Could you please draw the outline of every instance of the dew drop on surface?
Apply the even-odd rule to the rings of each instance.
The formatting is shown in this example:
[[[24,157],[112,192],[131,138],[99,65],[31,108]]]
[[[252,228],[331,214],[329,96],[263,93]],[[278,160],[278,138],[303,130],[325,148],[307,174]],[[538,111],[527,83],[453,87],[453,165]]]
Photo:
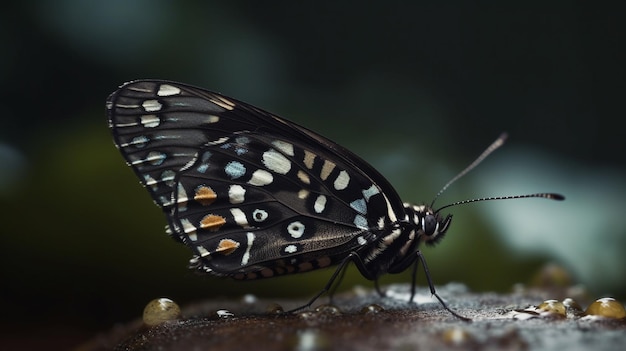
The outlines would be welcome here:
[[[382,306],[381,306],[377,304],[371,304],[362,308],[360,311],[361,314],[377,314],[385,310],[384,309]]]
[[[297,316],[302,319],[307,320],[312,320],[316,318],[317,316],[318,315],[314,312],[310,311],[303,311],[298,313],[297,312]]]
[[[584,312],[584,311],[580,305],[574,299],[567,297],[569,298],[565,298],[562,302],[563,304],[566,308],[567,313],[576,316],[581,316]]]
[[[592,303],[586,310],[585,313],[586,315],[590,315],[608,318],[612,318],[617,319],[626,318],[626,311],[623,305],[618,301],[612,298],[601,298]]]
[[[335,315],[341,315],[342,311],[336,306],[329,304],[323,304],[315,308],[315,312],[322,313],[320,314]]]
[[[547,300],[543,302],[537,307],[537,310],[543,313],[547,313],[561,316],[565,317],[566,315],[566,309],[565,305],[561,302],[557,300]]]
[[[284,309],[280,304],[276,303],[270,303],[266,308],[266,313],[271,314],[282,314],[284,311]]]
[[[231,312],[227,310],[223,309],[219,310],[217,310],[216,313],[219,318],[230,318],[235,316],[234,313]]]
[[[143,313],[143,322],[149,326],[153,326],[161,324],[168,321],[176,320],[181,318],[181,311],[179,306],[172,300],[167,298],[160,298],[150,301],[145,307]]]
[[[573,299],[568,297],[569,298],[565,298],[563,301],[564,306],[569,309],[578,310],[582,311],[582,307]]]

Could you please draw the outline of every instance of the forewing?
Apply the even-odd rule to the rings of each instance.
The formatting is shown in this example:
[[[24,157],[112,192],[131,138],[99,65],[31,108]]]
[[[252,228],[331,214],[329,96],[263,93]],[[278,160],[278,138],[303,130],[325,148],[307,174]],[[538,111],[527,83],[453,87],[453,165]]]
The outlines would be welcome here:
[[[171,234],[191,247],[196,252],[192,264],[201,271],[243,278],[252,278],[312,269],[331,264],[348,252],[357,250],[375,240],[378,232],[395,220],[395,207],[401,206],[397,195],[383,177],[370,166],[348,150],[302,127],[244,103],[221,95],[178,83],[158,81],[137,81],[126,84],[109,97],[107,106],[109,121],[116,144],[124,157],[168,217]]]

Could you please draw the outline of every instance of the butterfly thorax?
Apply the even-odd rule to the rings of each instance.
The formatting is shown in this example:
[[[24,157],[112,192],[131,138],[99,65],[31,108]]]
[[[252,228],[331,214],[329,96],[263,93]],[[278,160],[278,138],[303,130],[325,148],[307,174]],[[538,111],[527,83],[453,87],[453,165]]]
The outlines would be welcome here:
[[[430,207],[423,205],[415,205],[404,203],[405,212],[404,219],[392,224],[382,232],[376,245],[371,245],[362,257],[363,265],[360,269],[362,274],[369,279],[376,279],[385,273],[399,273],[403,271],[417,259],[416,253],[421,243],[432,245],[442,239],[451,222],[452,216],[448,215],[444,218]]]

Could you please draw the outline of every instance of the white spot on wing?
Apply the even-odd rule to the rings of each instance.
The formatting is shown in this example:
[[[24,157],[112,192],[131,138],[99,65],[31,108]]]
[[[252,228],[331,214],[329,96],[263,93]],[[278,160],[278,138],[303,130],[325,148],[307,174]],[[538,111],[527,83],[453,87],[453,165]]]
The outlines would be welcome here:
[[[350,180],[350,176],[348,174],[345,170],[343,170],[339,172],[339,173],[333,184],[335,189],[338,190],[344,190],[348,185]]]
[[[240,185],[231,185],[229,188],[228,197],[229,195],[229,200],[231,204],[237,204],[242,203],[245,199],[245,194],[246,190]]]
[[[193,232],[188,234],[188,238],[192,241],[197,241],[197,233],[195,232]]]
[[[160,125],[161,121],[159,117],[155,115],[142,115],[140,118],[141,123],[144,127],[149,128],[154,128]]]
[[[291,167],[291,162],[283,154],[273,149],[271,149],[263,153],[262,160],[263,164],[269,169],[277,173],[282,174],[286,174],[290,171]]]
[[[142,104],[142,106],[146,112],[152,112],[159,111],[162,107],[161,102],[160,104],[158,100],[145,100]]]
[[[236,224],[244,228],[248,228],[249,226],[245,213],[242,210],[238,208],[231,208],[230,211]]]
[[[198,229],[187,219],[181,219],[181,223],[183,228],[183,231],[186,233],[190,233],[195,231]]]
[[[291,254],[297,252],[297,246],[292,244],[285,247],[284,250],[285,252]]]
[[[185,203],[188,201],[188,197],[185,189],[182,184],[183,183],[178,183],[177,191],[176,194],[177,196],[176,201],[178,204]]]
[[[299,221],[294,221],[287,226],[287,230],[291,237],[295,239],[299,239],[303,235],[305,230],[305,226]]]
[[[250,257],[250,251],[252,247],[255,237],[254,233],[250,232],[248,232],[247,234],[246,232],[247,238],[247,244],[245,253],[244,253],[242,258],[241,265],[244,266],[248,264]]]
[[[161,84],[157,93],[158,96],[168,96],[180,94],[181,90],[177,87],[173,86],[169,84]]]
[[[326,205],[327,199],[325,195],[319,195],[316,200],[314,204],[314,209],[316,213],[322,213],[324,210]]]
[[[254,186],[262,186],[270,184],[273,182],[273,178],[272,174],[264,170],[260,169],[258,169],[253,173],[251,179],[247,182],[250,184]]]
[[[292,144],[280,140],[276,140],[272,142],[272,146],[273,145],[282,152],[289,156],[294,156],[294,149]]]
[[[203,247],[204,246],[198,245],[197,247],[198,253],[199,253],[201,257],[205,257],[210,255],[210,252]]]
[[[150,175],[146,174],[144,176],[144,181],[146,186],[149,186],[156,190],[156,186],[158,182],[152,177]]]

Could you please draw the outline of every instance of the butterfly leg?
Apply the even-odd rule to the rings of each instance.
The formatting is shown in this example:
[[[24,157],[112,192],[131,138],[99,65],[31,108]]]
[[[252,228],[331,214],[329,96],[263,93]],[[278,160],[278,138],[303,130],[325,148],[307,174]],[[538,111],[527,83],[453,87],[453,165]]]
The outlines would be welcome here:
[[[380,280],[376,279],[374,281],[374,287],[376,291],[379,295],[381,298],[386,296],[385,292],[383,292],[380,288],[379,281]]]
[[[338,284],[342,280],[349,263],[352,261],[357,262],[357,266],[361,261],[361,260],[357,253],[352,252],[344,258],[338,266],[323,289],[319,292],[305,304],[294,309],[288,311],[285,313],[290,313],[298,311],[303,309],[308,308],[321,296],[329,291],[335,292],[334,291],[336,288],[332,288],[335,282],[339,277]]]
[[[433,283],[430,274],[428,267],[426,263],[425,259],[419,250],[416,253],[418,260],[415,261],[413,270],[413,274],[411,292],[411,296],[409,301],[412,302],[415,294],[415,288],[417,268],[420,262],[421,262],[426,276],[427,282],[429,286],[431,294],[436,297],[442,306],[449,312],[456,317],[462,320],[467,322],[471,322],[471,319],[460,315],[448,307],[441,297],[437,294]]]
[[[337,277],[333,279],[337,280],[335,281],[337,282],[332,284],[332,286],[329,286],[328,294],[330,302],[331,303],[332,303],[334,294],[336,292],[344,278],[347,270],[347,263],[345,267],[345,268],[340,270],[341,271]]]
[[[420,260],[424,260],[422,256],[420,251],[417,251],[417,256],[421,258],[417,260],[413,263],[412,275],[411,286],[411,294],[409,300],[412,304],[416,291],[417,279],[417,272]],[[431,293],[434,293],[434,286],[431,284],[430,277],[429,273],[427,268],[425,268],[428,282],[431,289]]]

